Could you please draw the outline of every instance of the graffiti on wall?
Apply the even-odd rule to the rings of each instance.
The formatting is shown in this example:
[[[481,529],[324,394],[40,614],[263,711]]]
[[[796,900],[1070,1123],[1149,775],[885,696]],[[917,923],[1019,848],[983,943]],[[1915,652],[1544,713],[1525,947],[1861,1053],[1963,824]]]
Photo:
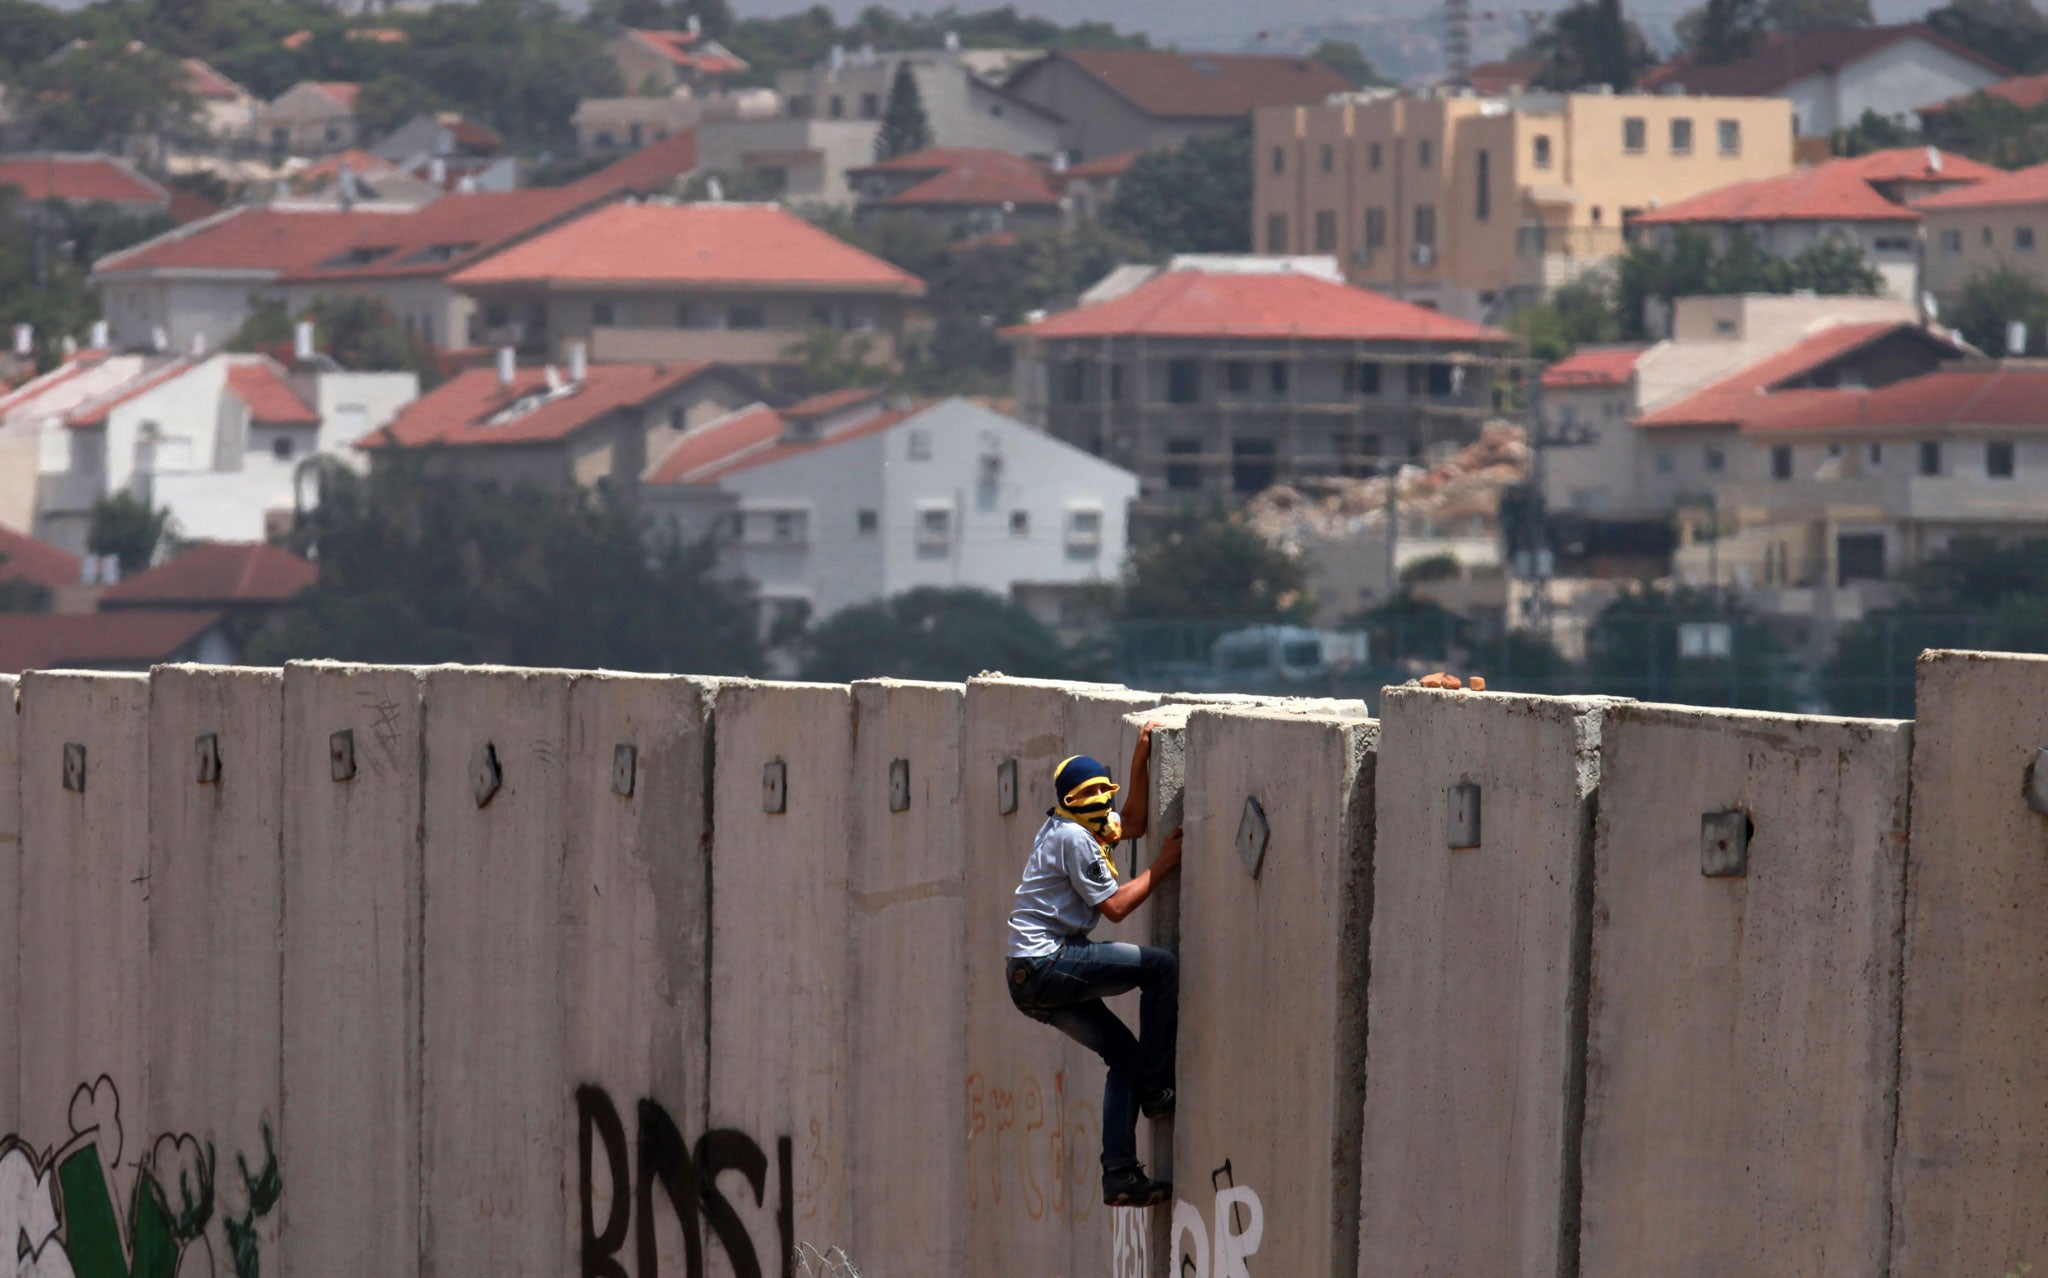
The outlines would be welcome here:
[[[243,1154],[235,1155],[241,1187],[218,1183],[215,1146],[190,1134],[164,1133],[126,1164],[119,1092],[109,1076],[78,1086],[68,1109],[69,1138],[43,1154],[17,1134],[0,1139],[0,1240],[13,1253],[17,1278],[260,1278],[262,1228],[281,1198],[282,1184],[268,1123],[262,1126],[265,1156],[261,1169],[252,1173]],[[221,1246],[215,1249],[216,1223]]]
[[[712,1129],[689,1141],[659,1102],[642,1098],[635,1109],[636,1137],[629,1151],[624,1118],[604,1088],[587,1084],[575,1089],[578,1117],[578,1199],[580,1207],[580,1273],[583,1278],[657,1278],[661,1271],[661,1235],[680,1233],[684,1278],[705,1278],[710,1247],[722,1252],[735,1278],[764,1278],[764,1259],[784,1278],[792,1276],[796,1243],[793,1150],[791,1137],[778,1137],[773,1169],[774,1238],[757,1240],[742,1210],[769,1208],[771,1166],[767,1155],[751,1137],[733,1129]],[[728,1197],[719,1177],[735,1172],[744,1187],[739,1203]]]
[[[1111,1278],[1150,1278],[1150,1209],[1139,1207],[1111,1208],[1112,1230],[1112,1259]]]
[[[1033,1222],[1051,1219],[1085,1224],[1100,1200],[1093,1191],[1098,1173],[1096,1159],[1099,1125],[1096,1106],[1090,1101],[1067,1096],[1064,1073],[1056,1070],[1045,1086],[1034,1073],[1017,1078],[973,1072],[968,1076],[966,1091],[968,1131],[968,1203],[970,1212],[1022,1210]]]
[[[1170,1275],[1174,1278],[1251,1278],[1248,1259],[1258,1251],[1264,1233],[1263,1207],[1255,1191],[1247,1186],[1237,1186],[1229,1159],[1210,1174],[1215,1194],[1212,1214],[1213,1234],[1205,1226],[1200,1209],[1183,1199],[1175,1200],[1170,1230]]]

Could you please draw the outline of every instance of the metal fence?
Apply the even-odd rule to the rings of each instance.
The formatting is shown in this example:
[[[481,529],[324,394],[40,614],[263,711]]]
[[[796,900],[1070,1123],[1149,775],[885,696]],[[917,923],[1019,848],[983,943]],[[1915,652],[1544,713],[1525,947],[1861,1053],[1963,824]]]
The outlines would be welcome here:
[[[1643,616],[1604,618],[1590,627],[1582,660],[1567,660],[1534,633],[1487,626],[1444,614],[1384,620],[1366,626],[1369,656],[1363,663],[1323,667],[1310,673],[1225,668],[1213,658],[1218,638],[1247,628],[1244,622],[1136,622],[1120,624],[1106,640],[1108,676],[1135,687],[1358,698],[1377,708],[1378,690],[1436,670],[1484,676],[1491,690],[1563,695],[1605,695],[1706,706],[1902,718],[1913,717],[1915,667],[1919,653],[1930,648],[1986,648],[2048,651],[2048,636],[2000,634],[1986,616],[1876,617],[1840,629],[1826,644],[1797,644],[1755,617]]]

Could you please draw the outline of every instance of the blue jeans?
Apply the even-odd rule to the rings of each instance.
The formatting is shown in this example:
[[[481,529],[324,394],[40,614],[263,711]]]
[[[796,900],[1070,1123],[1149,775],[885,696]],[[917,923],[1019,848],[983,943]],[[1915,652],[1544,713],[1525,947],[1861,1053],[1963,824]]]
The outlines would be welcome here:
[[[1173,1085],[1177,1023],[1178,961],[1172,951],[1120,942],[1098,942],[1082,939],[1065,942],[1054,956],[1008,959],[1005,973],[1013,1004],[1026,1016],[1053,1026],[1100,1056],[1108,1067],[1102,1111],[1103,1171],[1139,1166],[1136,1148],[1137,1098]],[[1121,1020],[1101,999],[1135,989],[1141,990],[1139,1035],[1135,1038]]]

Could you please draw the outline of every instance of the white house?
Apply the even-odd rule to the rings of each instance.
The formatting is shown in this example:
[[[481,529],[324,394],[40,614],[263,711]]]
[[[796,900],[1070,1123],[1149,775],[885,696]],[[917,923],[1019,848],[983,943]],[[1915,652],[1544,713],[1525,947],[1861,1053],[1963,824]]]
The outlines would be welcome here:
[[[294,475],[305,462],[319,453],[355,463],[350,444],[386,423],[419,392],[412,373],[354,373],[309,366],[290,371],[264,355],[219,355],[147,360],[135,376],[41,420],[34,535],[75,553],[82,553],[94,503],[119,491],[169,511],[182,538],[247,541],[265,539],[272,520],[293,508]]]
[[[1853,126],[1867,110],[1901,124],[1914,124],[1917,110],[1983,89],[2012,75],[2011,70],[1926,26],[1917,24],[1827,29],[1771,36],[1750,56],[1722,65],[1699,67],[1676,61],[1650,70],[1637,81],[1645,91],[1712,96],[1788,98],[1792,103],[1794,138],[1824,140],[1836,130]]]
[[[723,494],[733,568],[759,585],[766,629],[785,621],[825,617],[847,606],[889,597],[920,586],[974,587],[1019,601],[1052,624],[1122,573],[1127,511],[1137,492],[1136,475],[960,397],[922,406],[903,405],[871,392],[840,392],[780,411],[758,404],[690,433],[650,470],[643,493],[650,511],[688,533],[712,492]]]

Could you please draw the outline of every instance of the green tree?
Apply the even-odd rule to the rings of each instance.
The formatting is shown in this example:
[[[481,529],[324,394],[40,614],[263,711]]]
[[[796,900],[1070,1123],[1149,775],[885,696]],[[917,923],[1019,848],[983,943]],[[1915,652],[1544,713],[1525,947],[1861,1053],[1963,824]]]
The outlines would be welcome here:
[[[1360,88],[1385,86],[1389,84],[1358,45],[1350,41],[1327,37],[1307,55],[1312,59],[1323,63],[1347,78],[1351,83]]]
[[[675,673],[748,674],[760,670],[761,657],[750,587],[718,571],[716,545],[652,536],[644,520],[619,501],[580,492],[558,494],[427,478],[406,467],[383,470],[366,480],[336,466],[323,473],[321,501],[292,536],[293,548],[317,559],[321,576],[283,623],[251,645],[251,660],[266,663],[301,657],[385,662],[480,662]]]
[[[40,582],[25,578],[6,578],[0,575],[0,614],[41,613],[50,611],[53,601],[53,593],[50,588]],[[9,556],[0,553],[0,568],[4,568]]]
[[[1504,327],[1521,337],[1531,357],[1550,363],[1564,358],[1581,345],[1612,343],[1621,339],[1621,327],[1604,281],[1597,277],[1585,277],[1557,289],[1544,301],[1520,308],[1507,317]]]
[[[1837,156],[1851,157],[1887,149],[1917,144],[1921,140],[1919,131],[1866,107],[1862,115],[1848,128],[1835,131],[1830,138],[1830,152]]]
[[[398,71],[387,71],[361,85],[356,101],[355,117],[365,137],[376,138],[387,134],[424,112],[446,109],[450,104],[433,88]]]
[[[704,33],[711,38],[723,38],[733,26],[734,17],[729,0],[598,0],[589,7],[588,25],[603,32],[621,27],[661,30],[685,30],[693,18],[699,22]]]
[[[1251,250],[1252,159],[1250,126],[1247,121],[1224,135],[1192,138],[1176,150],[1151,151],[1137,157],[1119,183],[1116,194],[1101,213],[1104,228],[1144,244],[1154,256],[1162,258],[1177,253],[1237,253]]]
[[[1981,92],[1922,114],[1925,138],[1931,145],[2001,167],[2022,168],[2048,160],[2048,107],[2025,108],[2004,98]]]
[[[2031,0],[1958,0],[1926,14],[1923,21],[1942,35],[2021,73],[2037,73],[2048,68],[2048,24]]]
[[[1955,301],[1943,311],[1942,318],[1981,351],[1994,355],[2006,354],[2008,326],[2015,321],[2027,324],[2027,352],[2041,352],[2048,337],[2048,292],[2028,275],[2003,264],[1972,277],[1962,286]]]
[[[1680,56],[1693,65],[1712,66],[1736,61],[1754,52],[1766,36],[1765,21],[1760,0],[1708,0],[1705,4],[1682,15],[1675,26]]]
[[[1687,227],[1679,229],[1666,247],[1639,240],[1618,260],[1615,278],[1615,308],[1618,325],[1624,336],[1634,339],[1659,336],[1650,331],[1648,316],[1653,303],[1664,308],[1680,297],[1756,293],[1783,294],[1803,290],[1829,295],[1875,295],[1883,288],[1883,279],[1851,241],[1827,240],[1787,260],[1773,257],[1748,235],[1733,235],[1726,249],[1717,253],[1711,238],[1703,231]]]
[[[185,133],[197,106],[185,83],[185,71],[177,60],[150,48],[110,38],[80,42],[60,56],[25,69],[18,76],[19,101],[41,148],[77,150],[121,150],[132,140],[159,134]]]
[[[1787,674],[1782,646],[1768,628],[1739,606],[1701,590],[1682,588],[1668,592],[1645,587],[1619,596],[1598,615],[1588,635],[1587,683],[1591,692],[1697,705],[1721,705],[1754,709],[1793,709],[1796,700]],[[1709,627],[1726,626],[1727,655],[1721,655]],[[1690,654],[1684,640],[1689,626],[1700,642]]]
[[[34,0],[0,0],[0,73],[13,74],[41,63],[68,41],[81,33],[79,20],[71,14]]]
[[[1767,27],[1772,31],[1790,34],[1873,25],[1875,20],[1870,0],[1763,0],[1762,12]]]
[[[887,370],[873,359],[873,336],[815,324],[783,350],[784,356],[792,362],[779,372],[790,390],[805,396],[843,388],[876,386],[887,380]]]
[[[920,587],[889,598],[842,609],[815,626],[803,640],[805,678],[837,682],[883,676],[958,682],[987,669],[1018,676],[1057,678],[1069,674],[1058,638],[1025,609],[992,593],[970,588]]]
[[[898,63],[890,87],[874,146],[874,157],[879,162],[928,149],[933,145],[932,131],[922,103],[920,91],[910,63],[906,60]]]
[[[1792,288],[1830,296],[1875,296],[1885,288],[1882,276],[1869,262],[1858,245],[1848,239],[1830,238],[1801,251],[1789,263]]]
[[[1608,84],[1618,91],[1632,87],[1637,75],[1654,61],[1653,51],[1639,29],[1624,17],[1619,0],[1580,0],[1550,15],[1527,49],[1544,64],[1535,79],[1536,86],[1565,92],[1596,84]]]
[[[169,510],[151,507],[122,490],[101,499],[93,506],[87,537],[87,550],[94,555],[114,555],[124,575],[138,572],[150,566],[159,551],[166,548],[172,540],[173,532]]]
[[[1255,531],[1238,514],[1217,510],[1182,510],[1166,516],[1131,555],[1124,606],[1126,616],[1134,620],[1216,620],[1238,622],[1301,621],[1313,616],[1313,602],[1308,595],[1306,571],[1296,558]]]
[[[1083,21],[1067,25],[1020,13],[1012,4],[966,13],[949,5],[925,12],[902,13],[879,5],[865,5],[853,19],[842,26],[830,7],[819,4],[781,17],[740,19],[722,37],[730,48],[749,63],[749,69],[734,82],[770,86],[781,71],[812,67],[824,61],[832,47],[904,50],[942,48],[949,33],[965,48],[1019,50],[1149,47],[1144,34],[1122,32],[1108,22]]]
[[[313,320],[316,347],[350,371],[411,371],[420,377],[423,389],[438,384],[444,374],[430,349],[406,332],[383,299],[365,295],[317,297],[302,317]]]

